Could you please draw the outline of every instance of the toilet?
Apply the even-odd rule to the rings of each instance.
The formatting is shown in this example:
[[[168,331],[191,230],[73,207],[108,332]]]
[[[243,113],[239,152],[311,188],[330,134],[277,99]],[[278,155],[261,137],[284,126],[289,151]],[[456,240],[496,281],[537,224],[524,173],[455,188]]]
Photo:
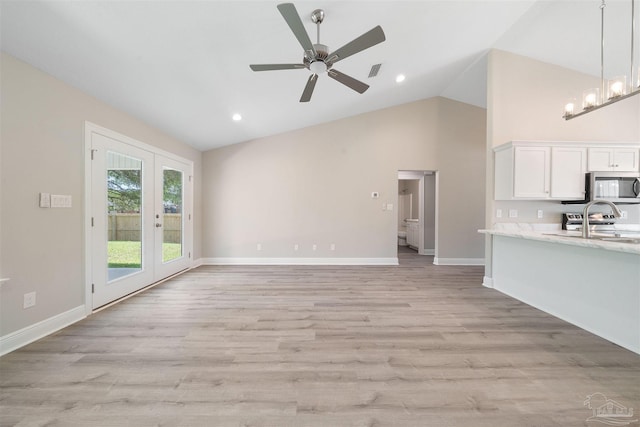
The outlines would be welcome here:
[[[407,245],[406,236],[406,231],[398,231],[398,246],[409,246]]]

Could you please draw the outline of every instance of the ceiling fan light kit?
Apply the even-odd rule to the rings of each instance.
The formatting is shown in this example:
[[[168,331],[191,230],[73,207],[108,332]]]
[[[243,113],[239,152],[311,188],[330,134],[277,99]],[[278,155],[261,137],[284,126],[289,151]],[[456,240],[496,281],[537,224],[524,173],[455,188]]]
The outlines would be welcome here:
[[[325,18],[325,12],[320,9],[314,10],[311,15],[311,21],[317,25],[317,43],[312,43],[305,29],[301,19],[293,3],[284,3],[276,6],[302,47],[304,51],[302,64],[253,64],[249,67],[254,71],[268,71],[307,68],[311,73],[299,102],[309,102],[319,75],[325,73],[331,78],[361,94],[370,87],[366,84],[333,68],[334,64],[339,61],[371,47],[386,40],[382,27],[377,26],[333,52],[330,52],[328,47],[320,43],[320,25]]]
[[[634,80],[635,61],[634,58],[635,48],[634,44],[635,40],[636,19],[635,8],[635,0],[631,0],[631,41],[630,64],[630,73],[628,83],[626,76],[620,76],[606,81],[604,74],[604,17],[606,5],[606,0],[602,0],[600,7],[601,11],[601,36],[600,40],[601,48],[601,56],[600,60],[601,70],[601,87],[584,90],[582,98],[582,111],[576,112],[576,101],[574,98],[565,104],[563,118],[569,120],[599,109],[635,95],[640,94],[640,67],[637,68],[637,72]]]

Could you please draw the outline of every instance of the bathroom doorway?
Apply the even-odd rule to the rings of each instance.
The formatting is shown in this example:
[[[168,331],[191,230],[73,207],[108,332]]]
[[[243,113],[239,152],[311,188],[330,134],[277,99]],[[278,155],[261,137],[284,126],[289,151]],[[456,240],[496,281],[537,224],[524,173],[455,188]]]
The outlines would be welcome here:
[[[437,191],[438,171],[414,171],[402,170],[398,172],[397,231],[397,242],[398,250],[403,252],[412,251],[420,255],[437,256]]]

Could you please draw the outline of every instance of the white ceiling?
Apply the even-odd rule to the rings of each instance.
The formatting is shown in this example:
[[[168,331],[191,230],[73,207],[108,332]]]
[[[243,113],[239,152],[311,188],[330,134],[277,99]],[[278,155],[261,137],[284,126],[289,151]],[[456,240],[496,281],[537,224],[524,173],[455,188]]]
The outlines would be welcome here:
[[[309,16],[315,8],[325,9],[326,17],[321,29],[321,42],[334,50],[377,25],[383,26],[387,41],[337,63],[335,68],[372,86],[362,96],[324,75],[318,81],[311,102],[304,104],[298,102],[310,71],[304,70],[252,72],[248,64],[302,62],[302,49],[275,6],[281,1],[43,1],[1,1],[1,42],[2,50],[132,115],[201,150],[206,150],[438,95],[481,106],[486,104],[486,52],[494,47],[599,76],[600,0],[550,1],[499,0],[353,1],[297,0],[295,4],[314,43],[316,29]],[[629,74],[631,0],[608,0],[606,9],[607,75]],[[371,65],[383,63],[378,77],[367,79]],[[401,72],[408,77],[399,85],[394,77]],[[244,120],[235,123],[230,116],[239,112]]]

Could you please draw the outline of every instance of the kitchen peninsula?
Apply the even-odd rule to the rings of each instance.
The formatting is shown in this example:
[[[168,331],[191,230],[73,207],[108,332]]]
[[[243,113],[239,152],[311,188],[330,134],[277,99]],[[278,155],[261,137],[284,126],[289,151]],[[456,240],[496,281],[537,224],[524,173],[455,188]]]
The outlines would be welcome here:
[[[524,231],[515,229],[479,230],[489,235],[492,248],[492,256],[487,265],[489,277],[485,277],[485,285],[582,328],[634,352],[640,354],[640,243],[615,242],[582,238],[559,232]]]

